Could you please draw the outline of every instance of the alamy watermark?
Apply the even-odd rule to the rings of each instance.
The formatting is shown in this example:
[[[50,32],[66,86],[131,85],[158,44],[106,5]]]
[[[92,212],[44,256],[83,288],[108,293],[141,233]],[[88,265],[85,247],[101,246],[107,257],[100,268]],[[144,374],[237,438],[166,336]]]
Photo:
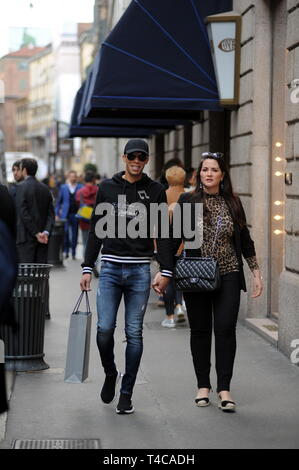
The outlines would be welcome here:
[[[201,247],[203,240],[203,203],[198,203],[192,204],[184,203],[182,205],[174,204],[170,208],[166,202],[144,204],[140,202],[136,202],[128,204],[125,195],[119,195],[117,203],[110,203],[106,202],[98,204],[95,209],[95,214],[100,219],[96,222],[95,229],[96,236],[101,239],[106,238],[128,238],[132,239],[141,238],[185,238],[185,249],[197,249]],[[170,224],[169,212],[175,205],[175,209],[172,213],[172,220]]]
[[[293,364],[299,364],[299,339],[293,339],[291,343],[291,348],[297,348],[293,350],[290,356],[290,359]]]
[[[4,359],[4,353],[5,355],[4,350],[5,352],[4,347],[4,341],[0,339],[0,364],[5,362]]]
[[[5,88],[4,81],[2,80],[0,80],[0,104],[3,104],[5,101]]]
[[[290,95],[290,99],[293,104],[298,104],[299,102],[299,79],[293,79],[290,83],[289,88],[292,90]]]

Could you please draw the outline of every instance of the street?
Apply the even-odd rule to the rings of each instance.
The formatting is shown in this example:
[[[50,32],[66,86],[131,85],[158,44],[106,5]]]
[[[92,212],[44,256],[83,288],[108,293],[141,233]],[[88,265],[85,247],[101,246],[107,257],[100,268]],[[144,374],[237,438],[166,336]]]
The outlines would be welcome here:
[[[232,386],[232,394],[238,405],[237,413],[227,414],[218,409],[214,363],[212,358],[212,384],[211,407],[199,408],[195,406],[196,385],[189,345],[189,329],[185,326],[178,326],[174,329],[161,328],[160,324],[163,319],[164,309],[157,307],[157,295],[152,291],[145,318],[144,331],[144,352],[133,396],[135,413],[131,415],[117,415],[115,409],[117,402],[107,405],[102,404],[99,395],[104,377],[95,340],[96,326],[96,311],[95,304],[97,280],[93,279],[93,287],[90,297],[93,315],[89,377],[83,384],[64,383],[64,371],[70,315],[79,295],[79,282],[81,270],[80,260],[64,260],[64,268],[52,268],[50,282],[50,307],[51,319],[46,321],[45,345],[45,361],[51,366],[48,370],[31,373],[17,373],[10,403],[5,437],[0,443],[0,448],[9,449],[15,439],[99,439],[101,449],[290,449],[299,447],[298,423],[299,419],[299,369],[284,355],[252,331],[238,323],[237,340],[238,344]],[[115,341],[115,350],[118,366],[123,372],[124,356],[123,304],[119,313]]]

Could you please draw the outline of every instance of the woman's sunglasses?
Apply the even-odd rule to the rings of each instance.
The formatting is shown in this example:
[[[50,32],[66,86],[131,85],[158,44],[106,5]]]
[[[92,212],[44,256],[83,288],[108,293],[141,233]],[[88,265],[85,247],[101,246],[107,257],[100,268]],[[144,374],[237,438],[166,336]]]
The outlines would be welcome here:
[[[145,162],[147,158],[147,155],[144,153],[138,154],[140,155],[136,155],[133,153],[131,153],[126,155],[128,160],[131,161],[135,160],[136,158],[141,162]]]
[[[217,159],[222,158],[224,154],[220,152],[214,152],[216,153],[208,152],[201,153],[203,158],[213,157]]]

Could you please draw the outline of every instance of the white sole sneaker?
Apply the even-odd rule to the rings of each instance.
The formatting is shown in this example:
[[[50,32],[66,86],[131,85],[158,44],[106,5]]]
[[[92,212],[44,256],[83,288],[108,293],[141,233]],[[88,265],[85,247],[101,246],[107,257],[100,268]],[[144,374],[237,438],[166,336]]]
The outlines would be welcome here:
[[[168,320],[164,320],[161,322],[161,326],[167,328],[175,328],[176,324],[175,326],[175,322],[169,322]]]
[[[133,406],[130,410],[118,410],[116,407],[116,413],[119,414],[130,414],[134,413],[135,410]]]

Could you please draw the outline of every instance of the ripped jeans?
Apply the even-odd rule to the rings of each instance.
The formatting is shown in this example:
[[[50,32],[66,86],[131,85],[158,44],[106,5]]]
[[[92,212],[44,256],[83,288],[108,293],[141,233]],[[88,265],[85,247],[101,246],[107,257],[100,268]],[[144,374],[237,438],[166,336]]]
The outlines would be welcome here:
[[[111,375],[115,374],[117,370],[114,359],[114,332],[116,325],[117,314],[120,302],[123,294],[125,306],[125,333],[127,343],[125,357],[125,373],[122,381],[121,392],[131,396],[133,391],[138,371],[143,350],[143,339],[142,335],[143,327],[143,320],[147,305],[150,289],[151,278],[150,269],[150,264],[145,264],[114,263],[106,261],[102,261],[99,276],[99,281],[97,295],[97,310],[98,314],[97,331],[97,343],[103,367],[106,375]]]

